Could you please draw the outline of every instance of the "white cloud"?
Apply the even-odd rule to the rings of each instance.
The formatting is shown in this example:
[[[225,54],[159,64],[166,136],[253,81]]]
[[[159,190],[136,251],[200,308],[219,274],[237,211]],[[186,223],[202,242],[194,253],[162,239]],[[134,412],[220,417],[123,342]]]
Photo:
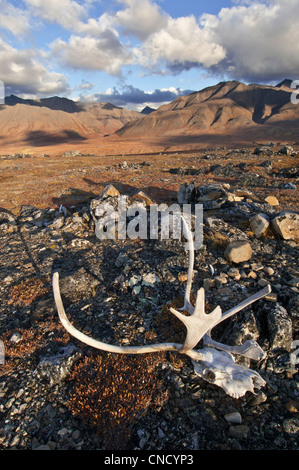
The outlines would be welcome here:
[[[117,12],[114,19],[115,23],[123,28],[124,34],[133,35],[142,40],[143,40],[155,32],[160,30],[165,27],[166,27],[169,17],[166,13],[161,10],[157,4],[152,2],[149,0],[119,0],[120,3],[124,4],[126,8]]]
[[[152,0],[117,0],[119,7],[116,11],[109,9],[100,16],[91,16],[95,3],[106,4],[97,0],[22,0],[17,7],[7,0],[0,0],[0,28],[17,36],[24,36],[37,26],[50,22],[62,26],[68,35],[49,44],[43,44],[44,52],[51,48],[49,53],[27,49],[18,49],[4,42],[0,41],[0,71],[5,81],[23,90],[37,90],[37,93],[53,94],[68,89],[64,75],[50,71],[43,63],[53,64],[53,69],[59,65],[82,71],[87,70],[102,71],[120,77],[124,67],[130,65],[139,65],[151,73],[164,74],[175,74],[194,68],[228,78],[250,81],[271,81],[286,78],[298,78],[299,64],[299,0],[235,0],[232,7],[222,9],[217,15],[205,14],[198,18],[192,15],[174,19],[162,9],[164,3]],[[137,89],[120,91],[121,97],[138,99]]]
[[[74,27],[84,19],[86,19],[88,15],[87,10],[84,6],[73,0],[23,0],[31,9],[34,14],[41,18],[50,22],[59,24],[68,30]]]
[[[217,42],[222,45],[226,52],[226,59],[218,64],[215,70],[228,74],[234,78],[256,81],[261,80],[267,81],[287,77],[298,77],[299,63],[299,5],[297,0],[269,0],[265,3],[253,1],[243,5],[222,9],[217,16],[211,15],[204,15],[201,19],[204,28],[212,31]]]
[[[0,28],[4,29],[17,36],[22,36],[28,34],[30,30],[30,21],[28,12],[22,9],[18,8],[7,2],[3,0],[0,0]]]
[[[68,90],[68,85],[64,75],[57,73],[48,71],[44,65],[37,60],[35,52],[31,50],[19,50],[14,48],[0,39],[0,80],[3,81],[7,92],[21,95],[32,95],[40,97],[63,93]]]
[[[133,58],[112,31],[106,30],[100,38],[96,38],[87,36],[84,37],[76,35],[71,36],[68,43],[60,39],[56,40],[52,45],[52,52],[54,56],[60,60],[63,64],[75,69],[96,70],[104,71],[113,75],[120,75],[122,67],[126,64],[133,62]]]
[[[212,32],[207,28],[201,28],[193,15],[186,17],[182,17],[175,19],[169,18],[166,26],[149,37],[139,49],[135,49],[141,63],[145,66],[158,70],[162,70],[164,66],[173,72],[194,67],[210,67],[220,62],[225,56],[225,51],[221,44],[216,43]]]

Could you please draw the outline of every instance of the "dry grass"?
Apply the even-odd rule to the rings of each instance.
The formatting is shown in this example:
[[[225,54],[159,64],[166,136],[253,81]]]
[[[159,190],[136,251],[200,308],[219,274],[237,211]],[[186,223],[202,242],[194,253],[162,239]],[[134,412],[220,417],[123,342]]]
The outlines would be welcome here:
[[[87,357],[81,362],[75,365],[70,377],[71,389],[67,405],[74,415],[78,416],[87,424],[96,428],[99,436],[103,438],[106,449],[125,449],[131,435],[133,425],[137,422],[138,418],[145,414],[151,405],[161,408],[168,398],[168,392],[164,390],[158,372],[158,367],[164,360],[164,354],[157,353],[139,356],[117,355],[109,354]]]
[[[18,306],[22,306],[27,307],[31,305],[36,299],[49,292],[49,286],[46,285],[47,281],[45,278],[32,277],[25,280],[11,287],[8,294],[10,299],[8,303],[9,305]]]
[[[51,339],[49,340],[61,346],[64,346],[69,342],[70,336],[66,331],[61,324],[57,322],[56,317],[51,317],[46,321],[40,322],[33,328],[28,329],[24,328],[17,328],[13,330],[8,330],[1,334],[1,340],[4,344],[5,358],[5,363],[0,366],[0,377],[11,373],[18,364],[19,360],[24,360],[33,354],[48,343],[50,334]],[[11,339],[13,335],[17,335],[19,339],[18,341],[12,341]]]

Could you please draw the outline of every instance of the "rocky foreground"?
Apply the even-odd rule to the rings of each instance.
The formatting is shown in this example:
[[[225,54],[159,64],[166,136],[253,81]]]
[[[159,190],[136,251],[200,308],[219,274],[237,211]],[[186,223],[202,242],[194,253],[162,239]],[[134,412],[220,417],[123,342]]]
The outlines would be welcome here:
[[[215,338],[227,344],[240,344],[249,339],[255,339],[267,354],[259,363],[242,358],[239,362],[259,372],[267,385],[255,394],[249,393],[237,400],[225,394],[223,390],[199,378],[187,358],[176,353],[135,358],[110,354],[92,349],[69,336],[59,322],[52,294],[51,280],[53,272],[59,271],[63,298],[68,316],[78,329],[95,338],[115,344],[131,345],[180,340],[182,331],[169,314],[169,305],[181,305],[187,278],[188,257],[181,240],[99,240],[95,233],[96,222],[102,217],[99,207],[105,202],[115,207],[120,193],[111,185],[97,198],[69,207],[40,208],[32,205],[23,206],[18,216],[3,210],[0,214],[1,276],[0,330],[6,353],[0,369],[0,449],[110,449],[177,450],[298,450],[299,410],[298,369],[298,297],[299,287],[298,260],[299,215],[270,191],[262,198],[255,189],[262,181],[256,173],[245,174],[244,168],[234,165],[217,165],[208,170],[224,179],[216,184],[203,184],[199,181],[202,170],[195,168],[171,168],[168,173],[178,173],[182,181],[175,202],[182,204],[202,203],[204,211],[204,244],[195,254],[195,270],[192,291],[205,287],[207,309],[220,305],[223,310],[227,310],[270,283],[272,288],[271,294],[229,319],[215,331]],[[275,177],[278,185],[289,185],[286,189],[295,192],[299,171],[294,168],[283,168]],[[126,194],[128,207],[136,202],[144,209],[153,201],[144,191]],[[260,161],[266,171],[271,172],[272,160],[268,156]],[[233,185],[224,180],[234,172],[238,172],[238,183]],[[129,167],[125,162],[122,171]]]

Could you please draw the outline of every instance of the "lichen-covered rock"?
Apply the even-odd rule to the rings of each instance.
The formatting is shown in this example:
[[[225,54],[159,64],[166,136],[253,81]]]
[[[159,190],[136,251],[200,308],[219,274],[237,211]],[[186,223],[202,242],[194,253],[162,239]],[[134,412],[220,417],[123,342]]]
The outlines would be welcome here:
[[[250,219],[250,226],[254,234],[257,238],[259,238],[266,234],[268,228],[270,223],[268,217],[264,214],[261,213],[256,215]]]
[[[290,240],[299,240],[299,214],[294,212],[288,211],[282,211],[279,215],[272,220],[272,227],[274,231],[280,235],[283,239]]]
[[[271,305],[271,308],[268,308],[267,316],[267,320],[269,332],[269,336],[271,349],[280,348],[290,351],[291,346],[292,342],[292,323],[287,311],[283,306],[276,302],[275,306]]]

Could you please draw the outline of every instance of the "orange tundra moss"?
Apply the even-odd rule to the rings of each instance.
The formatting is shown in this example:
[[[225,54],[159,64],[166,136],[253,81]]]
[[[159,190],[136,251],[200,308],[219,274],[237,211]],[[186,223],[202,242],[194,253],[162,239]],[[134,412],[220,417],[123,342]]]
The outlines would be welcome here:
[[[15,306],[23,306],[28,307],[35,300],[49,291],[49,288],[45,285],[47,280],[35,277],[33,277],[22,281],[16,285],[10,288],[9,293],[10,301],[9,299],[9,304],[13,304]]]
[[[74,415],[78,416],[89,425],[97,429],[99,436],[103,438],[106,449],[124,449],[131,436],[132,427],[136,422],[147,410],[150,405],[162,407],[168,398],[168,391],[163,389],[163,385],[158,373],[158,367],[165,359],[164,354],[158,353],[139,356],[133,356],[109,354],[87,357],[81,362],[76,364],[70,376],[71,389],[67,405]]]

